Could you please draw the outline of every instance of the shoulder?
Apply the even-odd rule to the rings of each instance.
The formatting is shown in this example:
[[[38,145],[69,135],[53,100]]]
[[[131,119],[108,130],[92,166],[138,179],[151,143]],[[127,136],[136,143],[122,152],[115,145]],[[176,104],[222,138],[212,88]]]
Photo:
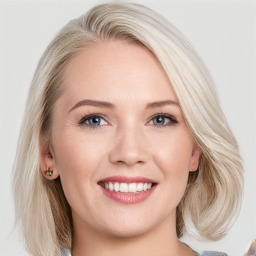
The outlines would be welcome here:
[[[229,256],[226,254],[221,252],[211,251],[204,251],[201,255],[198,253],[196,253],[196,256]],[[61,256],[71,256],[71,255],[68,249],[64,248],[61,248]]]
[[[226,253],[213,251],[205,251],[200,255],[201,254],[197,254],[197,256],[228,256]]]
[[[61,256],[71,256],[70,251],[67,249],[62,247],[61,250]]]
[[[200,254],[197,252],[193,250],[195,252],[196,256],[228,256],[226,253],[214,251],[204,251],[202,252],[204,253]],[[192,248],[185,243],[183,241],[183,244],[190,248],[191,250]]]

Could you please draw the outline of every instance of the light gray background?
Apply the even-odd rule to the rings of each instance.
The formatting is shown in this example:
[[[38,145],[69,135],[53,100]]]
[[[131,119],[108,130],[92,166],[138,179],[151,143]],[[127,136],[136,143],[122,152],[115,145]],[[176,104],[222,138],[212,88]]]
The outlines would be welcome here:
[[[189,238],[184,239],[195,249],[199,251],[206,249],[225,251],[231,256],[238,256],[243,254],[252,238],[256,238],[256,177],[255,173],[256,143],[255,129],[256,125],[255,83],[256,59],[255,49],[256,41],[256,2],[245,0],[235,1],[221,0],[217,1],[203,0],[199,1],[191,0],[182,1],[146,0],[132,1],[145,4],[163,15],[176,25],[189,39],[206,63],[216,82],[218,88],[223,109],[240,145],[241,154],[244,160],[245,174],[245,189],[242,210],[235,224],[226,237],[219,242],[199,242]],[[76,17],[102,1],[39,1],[0,1],[0,155],[0,256],[23,256],[27,255],[22,246],[17,230],[11,232],[14,219],[11,191],[11,171],[14,158],[17,139],[27,93],[36,65],[43,51],[59,29],[71,19]]]

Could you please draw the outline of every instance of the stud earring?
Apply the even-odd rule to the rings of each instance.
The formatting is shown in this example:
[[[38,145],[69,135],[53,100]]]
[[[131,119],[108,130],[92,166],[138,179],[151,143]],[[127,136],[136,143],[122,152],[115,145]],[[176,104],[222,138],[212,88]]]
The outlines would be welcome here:
[[[48,169],[46,173],[47,173],[48,176],[52,177],[53,175],[53,170]]]

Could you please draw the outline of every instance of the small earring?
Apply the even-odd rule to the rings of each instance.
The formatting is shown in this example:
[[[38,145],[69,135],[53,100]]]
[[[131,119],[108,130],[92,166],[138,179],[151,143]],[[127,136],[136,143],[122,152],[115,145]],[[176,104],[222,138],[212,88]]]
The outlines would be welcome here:
[[[53,175],[53,170],[48,169],[46,173],[47,173],[48,176],[52,177]]]

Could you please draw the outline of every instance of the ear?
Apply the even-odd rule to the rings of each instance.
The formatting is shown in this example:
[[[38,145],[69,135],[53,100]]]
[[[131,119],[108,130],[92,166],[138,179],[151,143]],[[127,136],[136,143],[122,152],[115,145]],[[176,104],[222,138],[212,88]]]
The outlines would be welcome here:
[[[194,146],[191,157],[189,169],[190,172],[196,171],[198,169],[200,160],[201,152],[197,145],[194,145]]]
[[[51,180],[55,179],[59,177],[59,173],[56,167],[55,159],[54,159],[50,144],[49,140],[47,141],[41,138],[40,141],[40,169],[43,176],[47,179]]]

